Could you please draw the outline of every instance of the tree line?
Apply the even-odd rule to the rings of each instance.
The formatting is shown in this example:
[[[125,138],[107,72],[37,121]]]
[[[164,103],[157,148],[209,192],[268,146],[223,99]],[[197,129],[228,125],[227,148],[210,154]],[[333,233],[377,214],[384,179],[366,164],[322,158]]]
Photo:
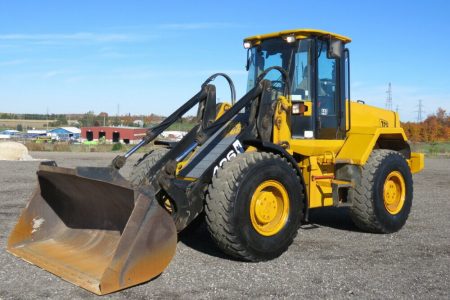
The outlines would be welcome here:
[[[439,108],[434,114],[428,116],[424,121],[420,122],[406,122],[401,124],[404,129],[407,136],[410,141],[415,142],[435,142],[450,141],[450,115],[443,108]]]
[[[53,114],[22,114],[0,113],[0,119],[13,119],[36,120],[51,120],[48,126],[55,127],[68,125],[68,117],[73,120],[78,120],[78,127],[104,126],[122,126],[145,127],[150,127],[161,122],[165,117],[160,115],[152,114],[144,116],[138,116],[129,114],[120,116],[110,116],[104,112],[96,114],[92,111],[79,115]],[[435,114],[429,115],[423,122],[402,122],[401,124],[409,140],[413,142],[431,142],[450,141],[450,114],[446,112],[443,108],[438,108]],[[192,124],[196,122],[196,118],[191,116],[181,118],[178,123],[183,124]],[[138,120],[141,122],[136,122]]]

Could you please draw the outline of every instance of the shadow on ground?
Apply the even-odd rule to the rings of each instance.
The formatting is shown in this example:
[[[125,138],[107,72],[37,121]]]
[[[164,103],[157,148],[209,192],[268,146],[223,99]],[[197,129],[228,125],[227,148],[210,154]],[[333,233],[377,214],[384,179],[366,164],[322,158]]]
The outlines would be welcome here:
[[[340,230],[359,232],[362,231],[355,225],[351,219],[349,209],[347,208],[326,207],[326,208],[311,209],[309,217],[309,223],[302,226],[301,228],[306,230],[311,229],[322,227],[328,227]]]
[[[236,259],[222,252],[215,243],[208,232],[204,218],[200,218],[200,219],[181,232],[179,233],[178,237],[178,241],[195,250],[208,255],[224,259],[231,260],[236,260]]]
[[[215,243],[208,232],[203,216],[201,216],[178,235],[178,241],[195,250],[208,255],[229,260],[240,261],[222,252]],[[351,219],[348,208],[338,208],[331,207],[327,208],[312,209],[310,212],[309,223],[302,225],[300,230],[311,230],[323,227],[327,227],[345,231],[361,232],[361,230],[357,228]]]

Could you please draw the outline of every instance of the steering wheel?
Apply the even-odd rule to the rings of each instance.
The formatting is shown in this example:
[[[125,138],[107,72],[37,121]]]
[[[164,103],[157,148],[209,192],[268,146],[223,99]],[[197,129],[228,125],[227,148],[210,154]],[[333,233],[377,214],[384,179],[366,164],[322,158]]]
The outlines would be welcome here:
[[[334,93],[335,89],[335,85],[336,85],[334,81],[333,80],[324,78],[325,79],[320,79],[320,85],[322,89],[325,94],[330,96]]]

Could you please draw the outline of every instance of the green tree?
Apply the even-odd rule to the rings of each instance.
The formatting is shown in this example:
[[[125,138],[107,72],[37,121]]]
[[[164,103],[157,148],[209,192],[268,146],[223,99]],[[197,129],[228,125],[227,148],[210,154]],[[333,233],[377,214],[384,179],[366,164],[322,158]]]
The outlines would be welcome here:
[[[87,127],[89,127],[94,126],[95,116],[94,112],[92,111],[88,111],[88,112],[84,114],[80,121],[82,126]]]

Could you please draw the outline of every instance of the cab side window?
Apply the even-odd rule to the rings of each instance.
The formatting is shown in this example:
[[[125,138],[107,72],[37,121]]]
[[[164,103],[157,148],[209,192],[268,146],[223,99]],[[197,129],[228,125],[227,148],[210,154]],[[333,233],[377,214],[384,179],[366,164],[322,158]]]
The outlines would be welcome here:
[[[317,95],[316,99],[317,103],[317,131],[319,139],[335,139],[336,137],[338,126],[338,91],[337,72],[338,60],[334,58],[330,58],[327,56],[328,50],[328,41],[318,41],[317,48],[318,54],[317,65],[318,63],[317,84]]]
[[[293,100],[311,100],[311,72],[309,68],[311,56],[310,54],[311,48],[311,42],[308,40],[304,40],[299,43],[299,48],[295,54],[295,63],[296,61],[293,77],[294,75],[292,94]]]
[[[329,116],[336,115],[336,103],[337,105],[336,96],[337,98],[336,88],[337,84],[336,79],[336,66],[337,62],[336,59],[330,58],[327,57],[328,48],[328,44],[325,42],[319,42],[318,65],[318,99],[319,115],[324,116]]]

